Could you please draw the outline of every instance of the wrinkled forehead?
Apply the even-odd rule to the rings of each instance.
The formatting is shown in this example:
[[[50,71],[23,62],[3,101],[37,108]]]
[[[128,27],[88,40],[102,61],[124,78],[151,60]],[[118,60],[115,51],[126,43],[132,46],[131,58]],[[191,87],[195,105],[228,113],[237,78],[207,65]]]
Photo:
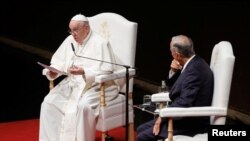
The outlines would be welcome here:
[[[69,24],[69,28],[76,28],[81,26],[85,23],[84,22],[80,21],[71,20]]]

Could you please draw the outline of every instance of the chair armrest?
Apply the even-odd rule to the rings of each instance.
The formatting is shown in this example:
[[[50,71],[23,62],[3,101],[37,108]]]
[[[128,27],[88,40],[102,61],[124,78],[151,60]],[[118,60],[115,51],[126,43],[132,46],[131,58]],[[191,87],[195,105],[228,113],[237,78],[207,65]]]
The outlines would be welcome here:
[[[203,116],[214,116],[212,115],[221,116],[226,116],[227,114],[227,109],[222,107],[217,107],[208,106],[204,107],[192,107],[186,108],[174,107],[170,107],[164,108],[160,110],[160,117],[186,117]]]
[[[154,102],[164,102],[171,101],[171,99],[169,97],[169,92],[164,92],[160,93],[152,94],[151,101]]]
[[[112,80],[120,79],[121,78],[125,78],[126,76],[126,69],[121,69],[123,70],[118,70],[114,72],[111,74],[100,75],[95,77],[95,82],[101,83],[106,82]],[[136,69],[129,69],[128,72],[129,73],[129,77],[134,76],[136,71],[134,70]]]

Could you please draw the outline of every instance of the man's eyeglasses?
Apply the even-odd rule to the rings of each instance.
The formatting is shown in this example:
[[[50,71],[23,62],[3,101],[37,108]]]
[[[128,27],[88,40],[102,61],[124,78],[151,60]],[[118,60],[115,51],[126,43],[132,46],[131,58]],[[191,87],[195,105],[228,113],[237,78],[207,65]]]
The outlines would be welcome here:
[[[76,28],[78,29],[68,29],[68,33],[71,34],[78,34],[81,30],[81,28]]]

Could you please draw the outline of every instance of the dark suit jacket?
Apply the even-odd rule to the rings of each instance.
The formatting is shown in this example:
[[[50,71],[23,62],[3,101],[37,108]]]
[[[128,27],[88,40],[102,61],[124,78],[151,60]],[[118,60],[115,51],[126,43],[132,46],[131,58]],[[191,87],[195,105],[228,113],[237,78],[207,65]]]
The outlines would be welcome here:
[[[211,104],[213,92],[213,74],[209,66],[204,59],[196,55],[187,65],[186,67],[175,82],[170,91],[170,98],[172,101],[170,107],[187,107],[206,106],[210,106]],[[200,132],[200,133],[204,132],[208,124],[209,126],[209,117],[185,117],[181,118],[174,118],[174,135],[181,134],[188,135],[192,136]],[[161,125],[161,131],[159,135],[163,137],[166,137],[167,130],[166,125]],[[163,119],[163,124],[167,124],[167,119]]]
[[[177,72],[175,72],[175,73],[171,78],[167,78],[166,81],[168,88],[171,89],[175,82],[178,78],[181,72],[181,70],[177,70]]]

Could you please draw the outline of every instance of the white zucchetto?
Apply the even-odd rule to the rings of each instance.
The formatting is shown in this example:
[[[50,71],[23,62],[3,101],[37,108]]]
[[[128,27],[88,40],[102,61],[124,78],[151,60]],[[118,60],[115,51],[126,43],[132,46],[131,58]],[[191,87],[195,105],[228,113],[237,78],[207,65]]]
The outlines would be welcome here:
[[[86,22],[88,21],[87,17],[85,17],[85,16],[81,14],[78,14],[74,16],[74,18],[73,16],[71,20],[77,21],[81,21]]]

